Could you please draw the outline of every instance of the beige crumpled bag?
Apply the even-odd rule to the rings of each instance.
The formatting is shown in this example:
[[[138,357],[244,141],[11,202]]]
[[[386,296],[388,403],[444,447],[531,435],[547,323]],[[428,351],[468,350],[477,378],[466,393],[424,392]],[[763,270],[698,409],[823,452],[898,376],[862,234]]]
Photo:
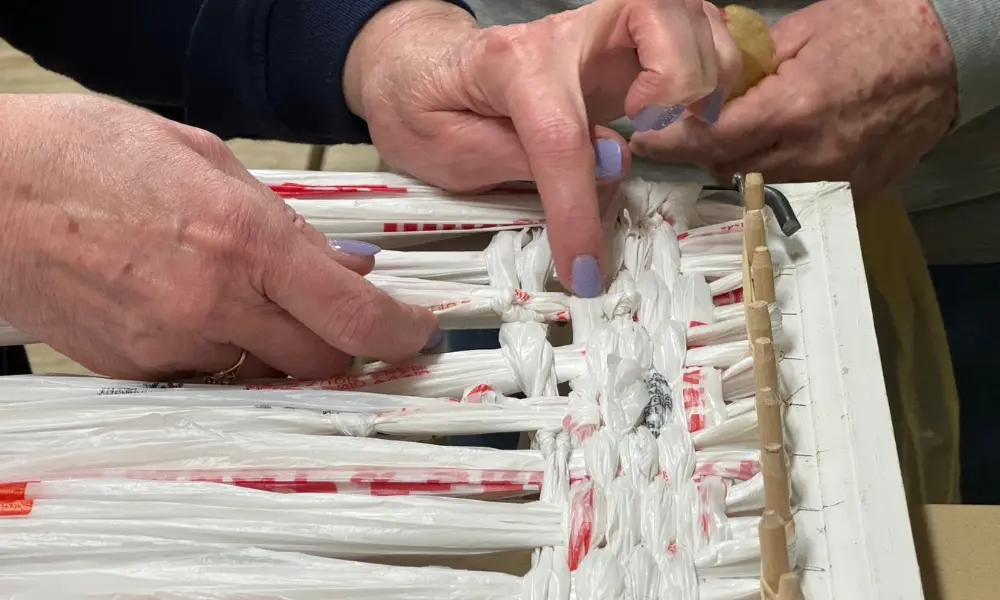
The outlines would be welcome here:
[[[870,205],[857,208],[857,223],[867,277],[874,320],[906,494],[910,503],[957,503],[959,499],[959,446],[958,397],[946,335],[933,286],[919,242],[898,194],[894,190]]]

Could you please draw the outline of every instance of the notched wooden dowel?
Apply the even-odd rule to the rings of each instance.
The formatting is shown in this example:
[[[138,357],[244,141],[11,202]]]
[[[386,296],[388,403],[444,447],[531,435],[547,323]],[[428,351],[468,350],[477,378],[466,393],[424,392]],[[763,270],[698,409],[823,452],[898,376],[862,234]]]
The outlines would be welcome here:
[[[764,215],[763,210],[749,210],[744,213],[744,243],[748,258],[751,258],[755,248],[759,246],[766,246],[766,233]]]
[[[791,572],[783,575],[779,578],[777,596],[777,600],[805,600],[802,591],[800,578],[798,573]]]
[[[754,300],[747,305],[747,316],[748,338],[751,341],[760,338],[772,339],[772,325],[767,302],[760,300]]]
[[[788,554],[785,527],[785,522],[775,510],[765,510],[761,519],[759,527],[760,547],[762,562],[762,584],[773,591],[779,590],[780,577],[789,572]]]
[[[790,503],[790,493],[787,463],[783,446],[779,443],[770,442],[762,445],[761,466],[764,482],[765,508],[769,510],[774,510],[787,524],[792,518]]]
[[[755,401],[755,407],[758,418],[758,428],[761,444],[776,443],[783,446],[782,408],[781,403],[775,390],[769,387],[764,387],[756,390]]]
[[[767,338],[755,338],[752,343],[752,354],[755,390],[759,390],[765,388],[769,388],[773,390],[778,390],[778,381],[777,364],[774,345],[771,339]]]
[[[749,173],[744,176],[743,200],[746,210],[760,210],[764,208],[765,204],[765,191],[763,178],[760,173]]]
[[[753,249],[752,254],[750,273],[753,284],[754,296],[754,300],[761,300],[774,303],[775,298],[774,268],[769,249],[763,245],[759,245]]]

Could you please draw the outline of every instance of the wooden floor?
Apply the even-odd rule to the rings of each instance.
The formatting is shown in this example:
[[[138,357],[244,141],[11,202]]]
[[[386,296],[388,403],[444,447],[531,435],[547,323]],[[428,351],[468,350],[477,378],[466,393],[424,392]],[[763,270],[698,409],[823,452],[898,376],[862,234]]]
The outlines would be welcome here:
[[[15,50],[0,39],[0,93],[31,93],[88,92],[73,81],[40,68],[28,57]],[[249,168],[267,168],[306,169],[309,146],[274,142],[260,142],[245,140],[237,140],[229,143],[237,155]],[[379,156],[371,146],[345,146],[331,147],[327,152],[324,169],[346,171],[373,171],[379,169]],[[87,373],[82,367],[44,345],[35,345],[28,348],[33,367],[38,373]]]

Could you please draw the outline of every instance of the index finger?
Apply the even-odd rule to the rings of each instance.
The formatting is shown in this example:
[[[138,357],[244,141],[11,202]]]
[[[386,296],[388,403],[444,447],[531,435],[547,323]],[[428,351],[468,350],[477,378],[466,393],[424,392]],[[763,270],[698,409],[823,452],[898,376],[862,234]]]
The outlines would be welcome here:
[[[568,77],[562,76],[529,81],[512,89],[511,118],[526,153],[530,169],[543,203],[548,233],[557,272],[564,285],[579,297],[595,297],[602,293],[604,256],[596,183],[595,154],[590,138],[585,106],[574,77]]]

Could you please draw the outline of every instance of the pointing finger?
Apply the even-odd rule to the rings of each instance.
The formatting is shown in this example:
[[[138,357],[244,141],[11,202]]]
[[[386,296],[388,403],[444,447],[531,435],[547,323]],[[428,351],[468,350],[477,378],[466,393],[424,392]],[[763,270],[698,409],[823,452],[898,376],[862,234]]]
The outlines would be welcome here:
[[[591,140],[584,104],[574,75],[566,74],[569,78],[542,78],[522,84],[511,90],[512,119],[523,145],[544,206],[549,237],[557,272],[563,282],[575,295],[595,298],[603,289],[603,266],[604,255],[595,181],[598,171],[596,163],[598,155],[605,158],[604,173],[610,170],[607,163],[615,158],[607,141],[597,141],[607,148],[596,152]],[[617,170],[621,170],[620,159]]]

